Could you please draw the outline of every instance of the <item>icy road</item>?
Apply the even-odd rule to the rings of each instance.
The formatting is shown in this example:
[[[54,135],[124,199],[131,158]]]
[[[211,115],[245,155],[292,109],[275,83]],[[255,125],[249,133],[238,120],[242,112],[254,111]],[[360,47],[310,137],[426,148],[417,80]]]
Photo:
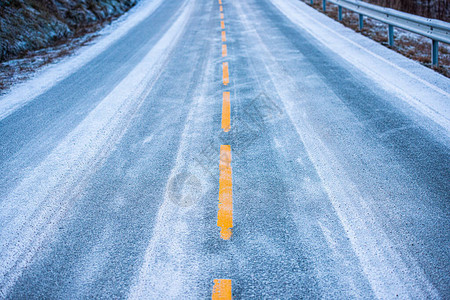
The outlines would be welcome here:
[[[108,29],[93,43],[69,58],[45,70],[0,98],[0,299],[206,299],[315,299],[377,298],[382,299],[450,299],[450,80],[340,25],[297,0],[142,0],[139,5]]]

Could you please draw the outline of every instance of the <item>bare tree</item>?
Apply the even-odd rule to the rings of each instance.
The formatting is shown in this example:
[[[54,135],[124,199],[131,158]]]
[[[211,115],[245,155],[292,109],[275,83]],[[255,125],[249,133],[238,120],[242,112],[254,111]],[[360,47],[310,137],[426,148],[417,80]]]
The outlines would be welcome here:
[[[439,19],[450,23],[450,9],[449,4],[450,0],[363,0],[365,1],[374,4],[395,9],[409,13],[418,15],[423,16],[429,18]]]

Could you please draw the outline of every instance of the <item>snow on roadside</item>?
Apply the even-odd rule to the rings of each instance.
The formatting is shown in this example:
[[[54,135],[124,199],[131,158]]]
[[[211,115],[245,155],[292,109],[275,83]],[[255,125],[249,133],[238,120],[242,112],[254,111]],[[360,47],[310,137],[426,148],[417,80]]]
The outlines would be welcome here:
[[[0,96],[7,93],[8,89],[13,86],[28,79],[37,71],[50,64],[55,64],[61,62],[69,56],[73,55],[76,50],[80,47],[88,45],[94,38],[98,37],[98,32],[91,32],[79,37],[73,38],[60,45],[49,47],[35,51],[31,51],[31,53],[22,58],[16,58],[0,63]]]
[[[393,47],[388,46],[387,25],[377,20],[366,17],[364,19],[364,28],[359,31],[359,18],[358,14],[343,8],[343,18],[341,23],[350,28],[402,54],[409,58],[413,59],[430,68],[450,78],[450,45],[443,43],[439,43],[439,68],[432,67],[431,62],[431,39],[396,27],[394,27],[394,37],[395,43]],[[338,20],[338,6],[329,2],[325,14],[329,17]],[[317,2],[312,6],[319,12],[324,13],[320,4]]]
[[[63,59],[59,63],[46,66],[34,74],[31,79],[13,86],[10,90],[0,97],[0,120],[6,117],[52,87],[57,83],[63,80],[93,59],[126,34],[132,28],[138,24],[155,11],[158,6],[162,3],[162,0],[143,0],[117,20],[97,33],[100,37],[96,41],[85,47],[81,48],[73,55]]]
[[[301,1],[291,0],[272,0],[275,6],[295,24],[310,34],[324,46],[363,72],[383,89],[395,95],[410,105],[421,115],[426,117],[444,129],[446,136],[450,138],[450,79],[416,62],[401,55],[358,33],[323,14]]]

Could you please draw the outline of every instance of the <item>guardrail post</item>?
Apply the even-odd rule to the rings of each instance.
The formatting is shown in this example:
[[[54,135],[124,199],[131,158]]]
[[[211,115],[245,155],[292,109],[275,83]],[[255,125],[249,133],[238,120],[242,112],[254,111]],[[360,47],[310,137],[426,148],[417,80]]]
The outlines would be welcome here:
[[[437,67],[438,65],[438,44],[439,44],[437,40],[432,40],[432,66]]]
[[[394,45],[394,26],[392,25],[388,25],[388,42],[389,46],[393,47]]]
[[[439,64],[438,57],[439,53],[438,48],[440,42],[450,44],[450,24],[448,23],[426,18],[411,14],[405,13],[401,13],[395,10],[388,10],[376,5],[363,2],[363,0],[328,0],[330,2],[338,7],[338,20],[342,23],[343,18],[342,11],[343,8],[347,9],[358,15],[359,19],[359,28],[358,32],[363,33],[364,29],[364,18],[366,17],[375,19],[388,25],[388,43],[390,47],[395,47],[394,27],[409,31],[431,39],[432,40],[431,55],[431,66],[436,68]],[[322,5],[323,13],[326,13],[327,0],[323,0]],[[306,0],[300,0],[304,2],[309,2]],[[314,0],[310,0],[312,4]]]

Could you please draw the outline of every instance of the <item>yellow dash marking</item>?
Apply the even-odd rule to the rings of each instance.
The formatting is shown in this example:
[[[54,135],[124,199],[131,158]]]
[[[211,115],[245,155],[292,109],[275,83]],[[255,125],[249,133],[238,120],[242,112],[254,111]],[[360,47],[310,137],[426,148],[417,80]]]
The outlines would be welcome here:
[[[220,5],[222,5],[222,1],[220,0],[218,1]]]
[[[224,44],[222,46],[222,57],[226,57],[227,55],[227,46],[228,45]]]
[[[221,145],[220,152],[220,160],[219,167],[220,171],[219,186],[219,204],[217,226],[221,228],[220,235],[222,239],[227,240],[231,239],[232,232],[231,228],[233,227],[233,214],[232,191],[232,178],[231,155],[231,149],[230,145]]]
[[[222,13],[220,13],[220,18],[223,19],[224,19],[224,14]]]
[[[223,8],[221,4],[220,6],[220,12],[224,11],[223,10]]]
[[[223,92],[223,96],[222,115],[222,127],[225,132],[228,132],[230,129],[230,116],[231,112],[230,99],[230,92]]]
[[[228,85],[229,81],[229,75],[228,66],[228,62],[223,62],[223,83],[224,85]]]
[[[225,42],[226,40],[226,35],[225,31],[222,31],[222,42]]]
[[[232,283],[231,279],[214,279],[214,283],[212,295],[212,300],[228,300],[232,299]]]
[[[221,21],[221,28],[224,29],[225,29],[225,26],[224,21]]]

